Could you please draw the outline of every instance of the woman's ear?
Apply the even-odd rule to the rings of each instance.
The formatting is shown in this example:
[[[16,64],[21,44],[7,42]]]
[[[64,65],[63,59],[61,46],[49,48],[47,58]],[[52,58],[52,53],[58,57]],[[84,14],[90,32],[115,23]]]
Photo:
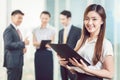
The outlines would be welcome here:
[[[69,17],[68,20],[71,21],[71,17]]]

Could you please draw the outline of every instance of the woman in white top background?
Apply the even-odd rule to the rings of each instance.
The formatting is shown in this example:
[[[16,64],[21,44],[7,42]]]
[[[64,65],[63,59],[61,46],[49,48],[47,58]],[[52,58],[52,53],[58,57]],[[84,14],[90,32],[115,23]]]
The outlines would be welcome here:
[[[40,48],[42,47],[41,45],[41,41],[44,40],[51,40],[53,42],[54,40],[55,32],[53,28],[48,24],[51,16],[49,12],[47,11],[43,11],[40,16],[41,24],[41,25],[34,29],[33,32],[33,44],[36,49],[34,62],[35,66],[35,80],[53,80],[53,55],[51,50],[49,46],[47,45],[46,44],[46,48]]]
[[[112,45],[110,41],[107,40],[104,36],[105,36],[106,22],[106,14],[104,8],[100,5],[94,4],[90,4],[86,9],[84,15],[83,30],[82,35],[76,46],[74,50],[80,55],[87,61],[90,63],[90,66],[88,66],[81,60],[80,59],[80,63],[74,58],[68,60],[76,67],[72,67],[67,65],[68,61],[64,61],[64,59],[60,59],[60,64],[68,69],[72,72],[76,72],[78,76],[77,80],[103,80],[103,78],[113,79],[114,68],[113,51]]]

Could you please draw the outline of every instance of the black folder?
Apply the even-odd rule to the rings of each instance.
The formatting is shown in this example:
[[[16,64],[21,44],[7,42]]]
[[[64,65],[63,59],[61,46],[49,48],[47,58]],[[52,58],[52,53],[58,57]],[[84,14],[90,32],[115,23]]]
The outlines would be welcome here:
[[[50,40],[42,40],[40,45],[40,49],[46,49],[46,46],[45,48],[46,44],[48,44],[52,41]]]
[[[55,50],[60,57],[65,58],[68,60],[69,58],[73,58],[73,57],[80,62],[80,58],[81,59],[85,62],[87,66],[90,65],[88,62],[75,51],[70,47],[66,44],[49,44],[53,50]],[[70,62],[69,64],[71,65]]]

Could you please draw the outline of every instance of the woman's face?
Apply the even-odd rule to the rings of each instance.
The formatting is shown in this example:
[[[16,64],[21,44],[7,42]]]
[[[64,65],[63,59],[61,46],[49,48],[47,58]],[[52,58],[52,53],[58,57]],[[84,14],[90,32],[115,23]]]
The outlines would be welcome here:
[[[96,12],[95,11],[92,11],[88,12],[88,14],[86,16],[84,21],[85,27],[90,34],[99,34],[100,28],[103,23],[101,16]]]
[[[49,22],[50,18],[48,14],[41,14],[40,19],[41,19],[41,23],[45,25]]]

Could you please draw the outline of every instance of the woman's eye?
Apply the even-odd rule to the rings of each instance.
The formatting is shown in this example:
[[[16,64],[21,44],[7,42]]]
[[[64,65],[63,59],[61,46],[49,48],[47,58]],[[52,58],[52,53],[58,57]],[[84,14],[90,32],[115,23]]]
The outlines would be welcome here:
[[[87,18],[85,18],[85,20],[90,20]]]
[[[98,19],[93,19],[94,21]]]

